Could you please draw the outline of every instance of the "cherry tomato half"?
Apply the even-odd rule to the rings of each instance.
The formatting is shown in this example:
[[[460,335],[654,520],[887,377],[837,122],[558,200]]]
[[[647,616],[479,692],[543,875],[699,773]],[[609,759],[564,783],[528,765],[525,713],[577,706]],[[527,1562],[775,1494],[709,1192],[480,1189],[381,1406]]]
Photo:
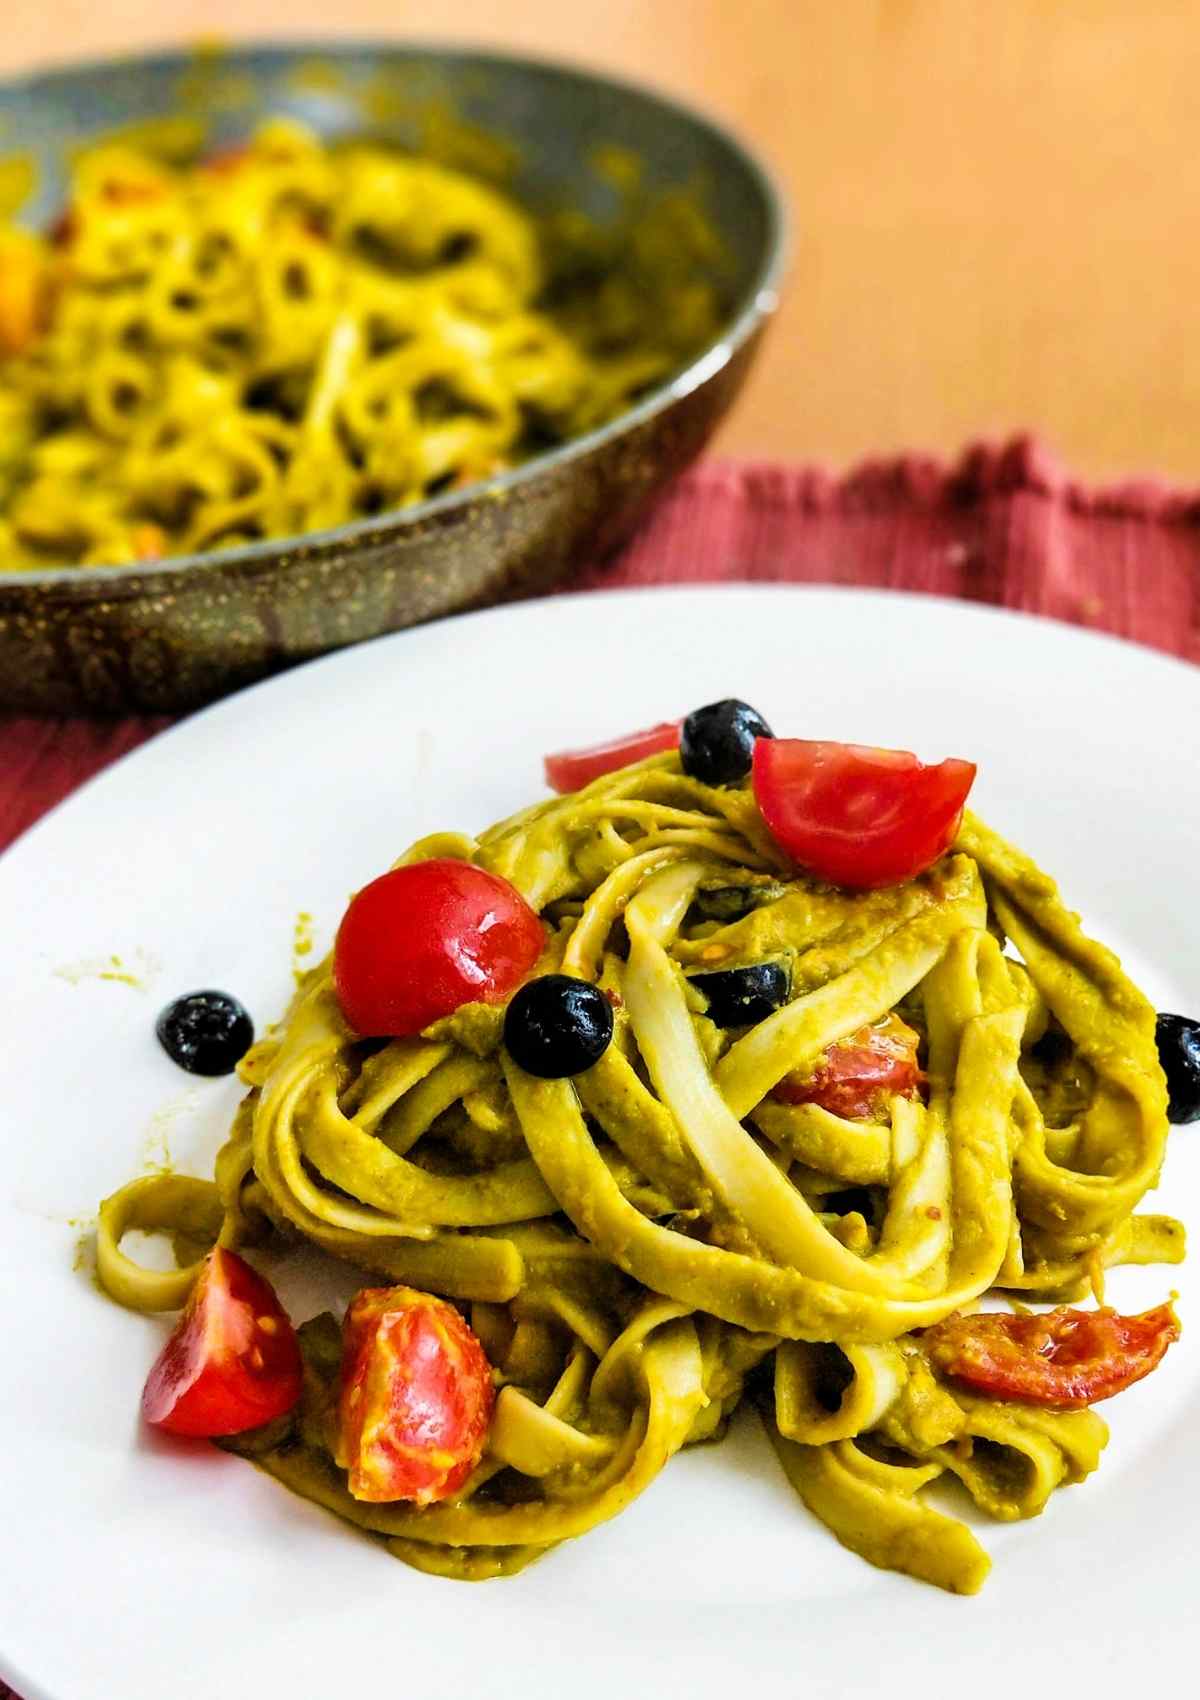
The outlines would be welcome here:
[[[150,1371],[142,1396],[142,1411],[146,1422],[179,1436],[210,1437],[242,1432],[282,1416],[299,1401],[302,1383],[302,1362],[293,1328],[271,1285],[236,1254],[220,1247],[209,1254],[173,1333]]]
[[[436,1297],[401,1286],[359,1291],[348,1310],[344,1325],[342,1367],[334,1458],[347,1471],[351,1495],[369,1503],[409,1500],[421,1505],[450,1497],[462,1487],[482,1455],[495,1399],[489,1363],[475,1334],[453,1306]]]
[[[898,1017],[891,1014],[882,1022],[866,1026],[828,1048],[812,1073],[786,1075],[774,1089],[773,1097],[789,1104],[812,1103],[849,1120],[874,1120],[881,1112],[889,1096],[914,1097],[919,1092],[922,1077],[917,1058],[919,1035]]]
[[[776,840],[800,865],[818,877],[853,889],[869,889],[910,880],[932,865],[952,844],[977,767],[955,758],[927,767],[911,753],[829,742],[758,739],[753,754],[753,789],[762,815]]]
[[[352,900],[342,920],[334,946],[333,981],[346,1019],[360,1036],[412,1036],[468,1002],[502,1000],[521,983],[537,961],[545,941],[542,923],[517,890],[507,880],[471,864],[444,857],[391,870],[364,887]]]
[[[579,789],[601,776],[654,754],[677,748],[680,740],[681,721],[660,723],[650,728],[591,747],[548,755],[544,759],[545,782],[556,792],[567,793]]]
[[[977,1314],[952,1316],[925,1331],[922,1342],[932,1364],[944,1374],[983,1393],[1063,1409],[1081,1408],[1110,1397],[1152,1372],[1182,1331],[1170,1303],[1136,1316],[1123,1316],[1108,1308],[1089,1311],[1060,1307],[1042,1315]]]

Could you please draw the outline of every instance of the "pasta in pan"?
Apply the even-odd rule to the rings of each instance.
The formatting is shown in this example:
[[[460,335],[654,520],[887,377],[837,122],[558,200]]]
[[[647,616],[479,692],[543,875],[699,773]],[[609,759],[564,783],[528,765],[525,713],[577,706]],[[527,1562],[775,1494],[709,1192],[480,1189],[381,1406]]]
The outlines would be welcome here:
[[[338,525],[478,480],[608,420],[705,345],[718,323],[711,234],[681,196],[664,195],[629,223],[627,244],[593,242],[567,278],[552,236],[499,190],[443,165],[360,140],[327,145],[299,125],[281,120],[265,124],[245,147],[181,165],[120,138],[94,146],[76,160],[67,212],[48,238],[0,226],[0,566],[111,564],[200,551]]]
[[[1031,861],[968,812],[948,853],[900,884],[853,892],[796,870],[745,785],[703,783],[670,750],[616,770],[470,838],[446,834],[414,845],[400,866],[456,861],[509,881],[543,923],[537,972],[600,988],[612,1013],[612,1039],[593,1064],[568,1078],[542,1078],[516,1060],[502,1002],[468,1002],[413,1036],[367,1041],[348,1025],[334,961],[305,975],[285,1022],[243,1060],[247,1095],[211,1182],[156,1176],[134,1182],[102,1207],[100,1279],[123,1304],[153,1310],[181,1304],[205,1246],[307,1241],[383,1280],[444,1295],[466,1312],[499,1386],[485,1453],[460,1494],[438,1504],[368,1503],[352,1495],[330,1447],[342,1334],[329,1315],[301,1327],[305,1391],[294,1412],[226,1443],[421,1569],[469,1579],[506,1574],[621,1511],[683,1446],[718,1439],[743,1399],[759,1408],[787,1476],[811,1511],[868,1561],[965,1594],[981,1586],[990,1562],[972,1531],[922,1496],[935,1479],[958,1480],[983,1512],[1004,1520],[1038,1515],[1055,1489],[1096,1469],[1108,1432],[1097,1413],[980,1394],[930,1348],[945,1320],[991,1294],[1058,1303],[1100,1290],[1106,1267],[1181,1259],[1180,1224],[1137,1209],[1162,1164],[1168,1122],[1152,1009]],[[865,1110],[842,1114],[809,1088],[838,1049],[900,1025],[920,1044],[924,1089],[881,1090]],[[708,976],[766,962],[787,978],[778,1008],[743,1023],[720,1022]],[[140,1269],[119,1248],[128,1227],[172,1231],[186,1266],[168,1274]]]

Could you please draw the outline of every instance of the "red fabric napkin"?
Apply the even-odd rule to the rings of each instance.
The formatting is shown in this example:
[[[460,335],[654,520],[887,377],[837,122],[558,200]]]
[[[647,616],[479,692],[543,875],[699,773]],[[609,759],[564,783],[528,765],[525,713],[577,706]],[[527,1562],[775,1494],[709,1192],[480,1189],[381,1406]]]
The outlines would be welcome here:
[[[767,581],[857,585],[933,593],[998,604],[1112,632],[1200,662],[1200,496],[1144,482],[1091,492],[1073,480],[1037,445],[1023,439],[1001,448],[972,448],[951,468],[918,456],[871,463],[844,477],[778,465],[704,464],[677,484],[633,543],[614,562],[588,567],[570,588],[587,590],[681,582]],[[109,723],[12,717],[0,718],[0,847],[8,842],[78,784],[170,723],[165,717],[137,717]],[[0,1681],[0,1700],[12,1694]]]
[[[1024,438],[1001,448],[973,447],[952,467],[913,455],[868,464],[843,477],[780,465],[703,464],[676,485],[632,544],[615,561],[586,568],[571,588],[592,589],[685,582],[766,581],[858,585],[927,592],[1005,605],[1108,631],[1200,662],[1200,495],[1142,482],[1091,492],[1069,477],[1041,447]],[[78,784],[167,725],[165,717],[136,717],[109,723],[0,716],[0,848]]]

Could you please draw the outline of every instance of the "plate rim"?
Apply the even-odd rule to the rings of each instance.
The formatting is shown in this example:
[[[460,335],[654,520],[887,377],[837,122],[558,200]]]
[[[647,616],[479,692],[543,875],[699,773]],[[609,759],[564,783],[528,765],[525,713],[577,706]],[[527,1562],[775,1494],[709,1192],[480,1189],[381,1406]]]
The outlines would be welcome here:
[[[1200,665],[1131,636],[1079,624],[1054,615],[970,600],[946,594],[899,588],[755,579],[747,580],[681,582],[570,589],[450,614],[314,656],[249,683],[173,719],[171,723],[86,778],[0,849],[0,884],[9,858],[76,801],[149,748],[157,748],[198,721],[239,711],[244,704],[314,669],[335,667],[379,645],[419,643],[422,634],[455,625],[513,621],[554,606],[584,604],[601,595],[607,603],[625,600],[776,596],[857,600],[936,608],[970,622],[1037,627],[1044,634],[1061,633],[1070,644],[1085,644],[1166,667],[1178,677],[1190,677],[1200,690]]]
[[[981,628],[1013,629],[1011,622],[1018,619],[1028,631],[1032,620],[1040,638],[1091,648],[1097,653],[1122,654],[1135,664],[1149,662],[1151,670],[1163,662],[1176,664],[1168,669],[1178,681],[1192,680],[1186,691],[1200,688],[1200,671],[1193,664],[1116,634],[1078,627],[1059,619],[923,593],[832,585],[742,583],[629,587],[609,592],[609,596],[632,604],[650,597],[664,602],[684,598],[707,602],[765,597],[798,601],[822,599],[834,603],[868,602],[893,607],[898,597],[904,604],[931,610]],[[61,812],[122,769],[125,762],[159,745],[171,750],[171,734],[184,731],[206,716],[235,718],[243,712],[243,698],[256,691],[285,690],[293,672],[302,681],[308,666],[351,668],[354,651],[346,650],[325,656],[251,686],[189,716],[96,775],[16,840],[9,850],[24,852],[32,842],[35,857],[40,829],[58,821]],[[457,619],[502,624],[556,609],[589,605],[595,591],[583,591],[475,612]],[[26,1700],[71,1700],[70,1696],[46,1687],[25,1674],[11,1658],[8,1649],[0,1645],[0,1670]],[[443,629],[449,622],[442,621],[372,640],[374,644],[421,644],[423,632]],[[942,1611],[945,1601],[926,1599],[912,1606],[912,1622],[946,1621]],[[22,856],[0,856],[0,897],[14,876],[13,861],[19,879]],[[890,1594],[898,1616],[906,1616],[911,1594]],[[878,1612],[889,1609],[861,1601],[865,1620],[874,1625]],[[969,1635],[971,1626],[966,1617],[960,1617],[954,1640]],[[393,668],[398,696],[405,691],[402,670]],[[969,1614],[970,1604],[950,1601],[948,1610]],[[985,1675],[975,1693],[991,1692]],[[849,1678],[841,1693],[859,1693]],[[820,1602],[801,1601],[806,1608]],[[999,1576],[990,1586],[999,1589]],[[1099,638],[1099,645],[1086,643]]]

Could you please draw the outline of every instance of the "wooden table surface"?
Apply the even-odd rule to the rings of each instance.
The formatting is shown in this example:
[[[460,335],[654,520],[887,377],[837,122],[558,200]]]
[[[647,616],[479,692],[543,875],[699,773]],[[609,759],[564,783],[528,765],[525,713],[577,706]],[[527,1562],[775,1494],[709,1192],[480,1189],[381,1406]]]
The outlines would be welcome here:
[[[902,446],[951,451],[971,435],[1034,428],[1089,477],[1153,470],[1200,482],[1200,361],[1195,355],[1200,297],[1200,34],[1191,0],[635,0],[310,0],[4,0],[0,74],[53,60],[195,38],[353,33],[472,40],[583,60],[637,76],[704,104],[736,126],[775,163],[793,202],[799,238],[786,302],[761,368],[721,441],[727,452],[842,462]]]

